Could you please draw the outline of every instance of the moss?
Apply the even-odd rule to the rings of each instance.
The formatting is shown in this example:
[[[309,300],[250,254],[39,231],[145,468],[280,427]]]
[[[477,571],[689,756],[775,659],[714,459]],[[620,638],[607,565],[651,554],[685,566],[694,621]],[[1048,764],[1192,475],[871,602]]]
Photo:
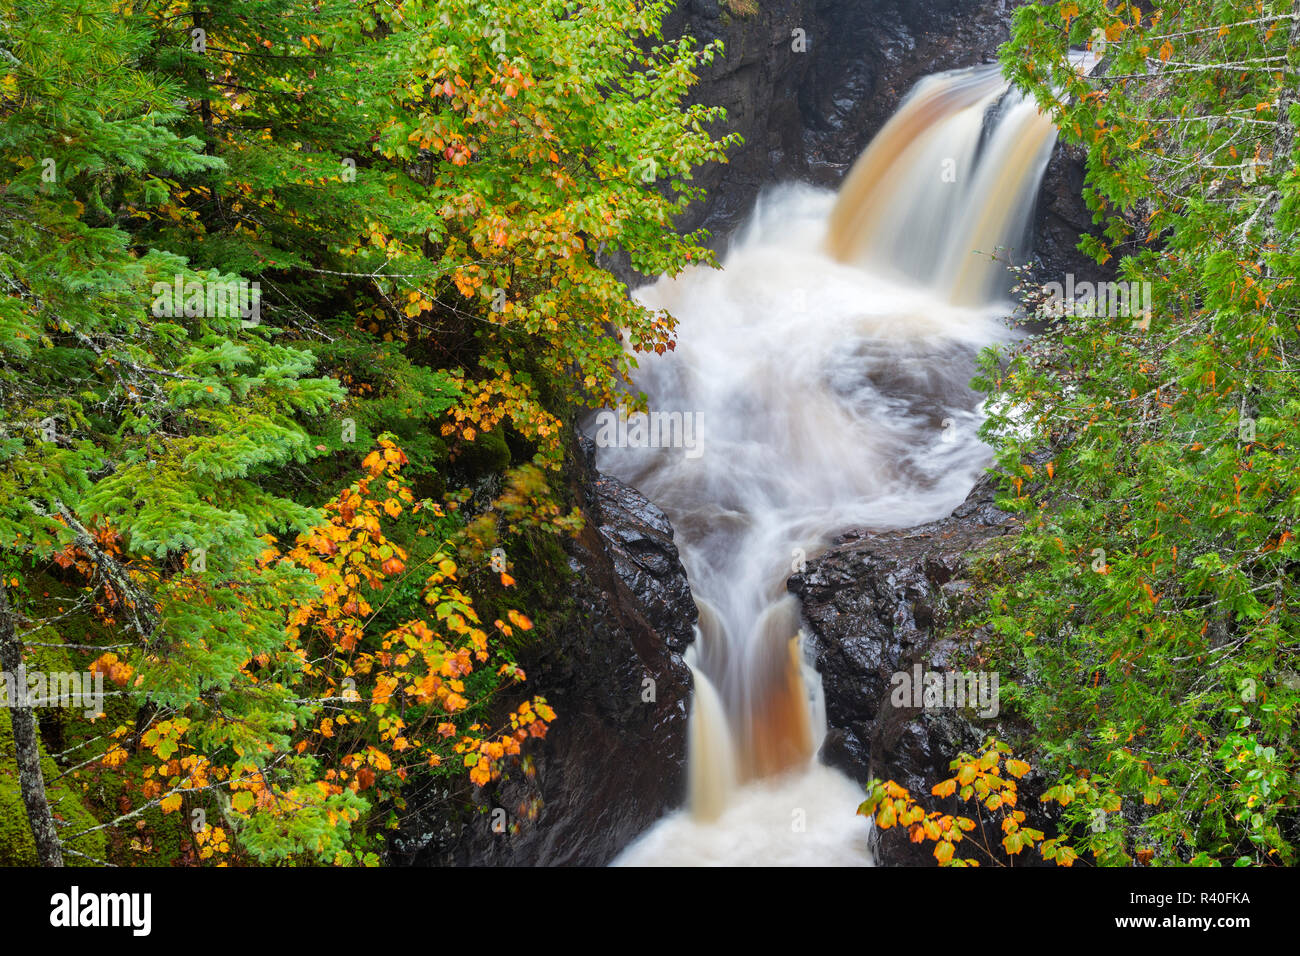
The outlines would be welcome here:
[[[211,820],[220,812],[211,803],[191,798],[186,802],[184,812],[165,813],[157,805],[147,808],[139,817],[108,833],[105,861],[118,866],[172,867],[192,862],[193,843],[189,827],[191,811],[197,807],[203,808]],[[138,753],[116,768],[107,768],[84,776],[85,798],[90,807],[107,817],[146,803],[139,786],[147,766],[156,766],[157,760],[147,753]]]
[[[757,0],[723,0],[724,7],[729,11],[740,17],[750,17],[756,15],[759,11],[759,5]]]
[[[480,433],[473,442],[462,445],[455,461],[456,471],[466,475],[471,480],[489,475],[498,475],[508,467],[511,461],[511,451],[500,429],[492,431]]]
[[[524,529],[521,533],[511,538],[507,545],[512,575],[517,583],[508,589],[500,586],[497,575],[480,571],[475,579],[475,606],[483,620],[505,619],[509,609],[523,610],[530,618],[535,628],[528,631],[515,630],[510,637],[498,637],[512,654],[518,654],[530,645],[555,637],[568,622],[571,600],[570,580],[572,575],[561,538],[538,529]]]
[[[25,655],[25,662],[28,672],[40,671],[47,674],[73,672],[79,669],[67,649],[56,645],[61,644],[61,637],[51,628],[44,628],[37,631],[28,638],[33,646],[29,646]],[[39,727],[42,744],[47,752],[59,752],[66,749],[69,729],[82,713],[74,708],[49,708],[39,711]]]
[[[49,784],[60,771],[48,756],[43,767],[56,820],[69,822],[66,832],[75,832],[112,818],[144,802],[138,786],[144,767],[157,762],[144,754],[137,754],[116,768],[93,765],[73,772],[57,784]],[[169,866],[179,864],[192,844],[185,814],[165,814],[155,806],[121,828],[99,831],[74,843],[74,849],[118,866]],[[106,717],[94,721],[85,717],[82,708],[42,708],[39,713],[42,754],[61,752],[99,736],[120,725],[134,726],[141,705],[136,697],[119,693],[108,683],[104,703]],[[0,865],[36,864],[35,849],[18,785],[13,744],[7,712],[0,708]],[[54,672],[84,670],[99,653],[60,646],[62,638],[53,628],[46,628],[30,635],[25,657],[28,669]],[[75,602],[82,592],[52,575],[32,575],[29,586],[61,610],[60,601]],[[94,615],[79,614],[68,617],[64,632],[77,634],[86,644],[107,643],[114,637]],[[67,762],[80,763],[102,748],[102,743],[76,752]],[[91,861],[73,854],[65,855],[68,865],[89,865]]]
[[[8,709],[0,708],[0,866],[37,866],[38,859],[19,785],[14,742]],[[83,804],[79,795],[66,780],[49,783],[59,774],[54,761],[45,755],[42,745],[42,769],[47,782],[47,793],[55,818],[63,832],[73,833],[95,826],[99,822]],[[105,857],[106,836],[103,830],[74,839],[69,846],[90,858],[68,853],[66,862],[71,865],[95,865],[94,860],[101,860]]]

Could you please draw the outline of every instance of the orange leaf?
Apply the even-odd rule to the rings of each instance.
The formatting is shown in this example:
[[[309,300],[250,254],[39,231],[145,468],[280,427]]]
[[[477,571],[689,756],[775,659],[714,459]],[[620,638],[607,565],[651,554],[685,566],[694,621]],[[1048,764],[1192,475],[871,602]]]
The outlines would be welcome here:
[[[950,778],[934,786],[931,791],[933,795],[943,798],[950,796],[956,791],[957,783],[955,779]]]

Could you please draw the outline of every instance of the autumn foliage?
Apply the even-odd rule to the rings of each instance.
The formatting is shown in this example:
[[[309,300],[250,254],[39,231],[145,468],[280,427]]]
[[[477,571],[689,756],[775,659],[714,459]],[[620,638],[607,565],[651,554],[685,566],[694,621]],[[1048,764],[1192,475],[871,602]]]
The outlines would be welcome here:
[[[234,0],[219,4],[31,0],[0,17],[0,273],[6,278],[0,298],[0,612],[18,655],[103,674],[111,689],[102,718],[45,723],[61,767],[109,838],[108,862],[377,862],[408,811],[409,782],[435,779],[461,810],[558,718],[544,699],[524,690],[514,653],[535,639],[566,569],[555,541],[581,526],[561,475],[577,413],[622,398],[638,354],[673,348],[673,317],[639,305],[607,265],[614,256],[649,275],[713,261],[704,233],[678,234],[673,222],[702,191],[690,181],[701,163],[720,161],[737,137],[712,134],[723,111],[693,103],[689,88],[720,48],[662,34],[668,2],[512,0],[468,7],[457,0],[358,4],[350,0]],[[260,287],[256,317],[203,308],[159,311],[156,290],[237,282]],[[57,820],[38,829],[70,848],[79,835]],[[29,721],[21,745],[32,756],[41,748]]]
[[[1069,868],[1079,855],[1062,837],[1047,839],[1042,831],[1025,825],[1027,813],[1019,808],[1020,792],[1018,784],[1032,769],[1029,763],[1013,757],[1010,746],[991,738],[978,756],[963,752],[949,764],[954,775],[932,786],[931,795],[943,799],[956,795],[960,801],[973,806],[973,817],[927,810],[896,782],[873,780],[867,785],[868,797],[858,808],[858,813],[873,819],[877,827],[886,831],[896,826],[905,828],[912,843],[934,842],[933,855],[941,866],[980,866],[980,858],[957,855],[963,845],[972,847],[986,863],[1009,866],[1024,849],[1036,849],[1043,859]],[[1053,791],[1041,797],[1043,801],[1062,800],[1062,793]]]
[[[400,475],[407,456],[390,441],[386,439],[362,463],[367,475],[326,506],[329,523],[313,530],[283,556],[269,553],[264,560],[288,560],[309,568],[321,586],[322,597],[291,612],[286,651],[301,660],[302,686],[320,699],[327,714],[294,747],[299,752],[336,752],[338,768],[327,773],[330,784],[362,792],[375,785],[384,791],[389,774],[399,782],[419,763],[438,768],[452,753],[461,761],[475,784],[484,784],[498,776],[503,758],[518,755],[525,739],[543,736],[555,714],[540,696],[524,702],[508,715],[509,727],[493,733],[479,721],[460,729],[456,719],[473,709],[467,683],[477,667],[494,662],[494,675],[510,682],[523,682],[525,672],[495,651],[470,598],[457,583],[457,566],[444,542],[423,567],[407,569],[407,552],[384,537],[383,526],[404,514],[443,516],[441,505],[415,500]],[[367,636],[366,623],[375,614],[370,600],[392,579],[415,574],[423,576],[422,599],[432,611],[432,622],[414,618],[376,637]],[[491,625],[493,634],[504,636],[533,627],[526,615],[513,610]]]

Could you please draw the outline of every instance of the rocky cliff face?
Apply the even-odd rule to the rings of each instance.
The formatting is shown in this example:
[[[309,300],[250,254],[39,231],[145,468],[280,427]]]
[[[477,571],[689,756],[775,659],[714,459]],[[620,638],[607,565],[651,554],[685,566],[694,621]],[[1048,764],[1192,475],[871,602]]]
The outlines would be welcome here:
[[[913,84],[928,73],[992,61],[1009,34],[1009,16],[1024,0],[756,0],[751,15],[734,12],[746,4],[710,0],[684,0],[665,23],[665,34],[688,33],[703,42],[721,38],[727,52],[701,75],[698,100],[727,108],[726,131],[740,132],[746,143],[732,152],[728,163],[701,169],[696,179],[709,193],[680,223],[683,229],[709,228],[718,247],[742,221],[762,187],[792,179],[834,188]],[[1034,245],[1044,282],[1073,271],[1080,280],[1108,277],[1073,249],[1080,234],[1094,228],[1080,194],[1083,177],[1082,156],[1059,145],[1047,172],[1034,217]]]
[[[956,800],[936,801],[929,788],[950,775],[949,763],[961,750],[976,752],[988,735],[1014,740],[1024,729],[1009,724],[1004,715],[968,708],[894,706],[892,675],[966,670],[966,662],[977,656],[979,632],[965,632],[957,625],[973,610],[970,556],[974,550],[992,546],[1016,528],[1011,516],[994,507],[994,490],[987,477],[979,482],[962,505],[945,519],[900,531],[848,533],[788,582],[788,589],[800,597],[816,667],[822,677],[829,730],[820,757],[862,783],[873,777],[894,780],[930,806],[958,813]],[[933,865],[932,846],[911,844],[900,829],[885,833],[875,849],[877,861],[887,865]],[[1021,802],[1031,815],[1029,825],[1040,826],[1048,822],[1032,798]],[[1031,798],[1041,782],[1032,773],[1021,785]]]
[[[1113,280],[1117,274],[1115,268],[1116,258],[1101,267],[1078,252],[1076,246],[1083,234],[1100,234],[1082,197],[1085,174],[1084,162],[1085,154],[1081,148],[1058,143],[1047,168],[1038,195],[1034,218],[1034,276],[1041,282],[1065,282],[1066,273],[1073,273],[1077,282],[1087,281],[1092,282]]]
[[[474,795],[472,809],[448,820],[449,794],[432,795],[428,813],[415,812],[393,847],[394,861],[425,865],[603,865],[650,824],[685,800],[686,725],[692,679],[681,655],[692,638],[697,611],[664,513],[633,489],[594,470],[592,444],[585,440],[573,474],[574,494],[587,519],[582,535],[567,545],[570,581],[561,624],[519,656],[531,691],[545,695],[559,716],[544,741],[529,747],[530,760]]]
[[[740,132],[746,143],[732,153],[727,164],[704,169],[696,179],[710,194],[686,219],[688,229],[702,223],[723,237],[742,220],[762,186],[793,179],[834,186],[915,81],[930,72],[989,61],[1007,35],[1006,14],[998,0],[757,0],[750,15],[735,13],[744,4],[705,0],[685,0],[665,23],[665,33],[690,33],[703,43],[721,38],[727,53],[701,74],[698,99],[728,109],[726,132]]]

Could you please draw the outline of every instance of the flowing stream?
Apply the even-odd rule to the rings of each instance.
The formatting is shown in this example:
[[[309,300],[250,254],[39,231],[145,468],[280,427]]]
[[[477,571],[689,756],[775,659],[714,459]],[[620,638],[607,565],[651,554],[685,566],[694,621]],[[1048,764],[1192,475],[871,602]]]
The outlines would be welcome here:
[[[989,458],[977,436],[980,400],[968,387],[979,349],[1007,336],[1006,271],[994,251],[1023,248],[1035,194],[1056,137],[1051,122],[988,66],[933,75],[920,82],[861,156],[837,193],[791,185],[765,195],[717,269],[698,268],[637,290],[641,303],[670,311],[680,320],[676,352],[643,358],[635,380],[654,412],[680,412],[694,427],[692,447],[658,447],[635,428],[600,447],[599,467],[637,487],[669,514],[702,617],[688,657],[696,684],[690,719],[688,805],[656,824],[618,857],[621,864],[869,864],[869,822],[855,814],[862,788],[814,757],[825,731],[820,680],[805,658],[797,603],[784,582],[839,531],[904,527],[940,518],[962,501]]]

